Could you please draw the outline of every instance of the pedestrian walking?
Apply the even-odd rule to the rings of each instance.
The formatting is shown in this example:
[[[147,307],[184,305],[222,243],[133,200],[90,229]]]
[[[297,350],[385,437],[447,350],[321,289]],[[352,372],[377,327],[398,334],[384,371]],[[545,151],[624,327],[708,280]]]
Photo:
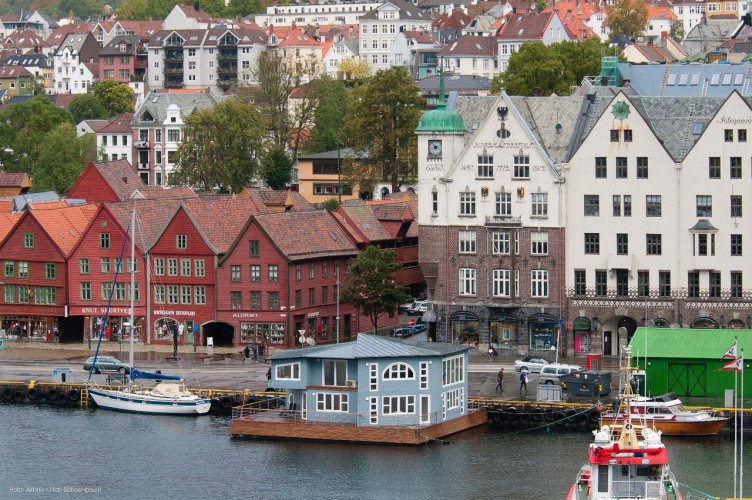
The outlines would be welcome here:
[[[529,394],[528,393],[527,385],[528,377],[527,379],[527,375],[523,370],[520,375],[519,380],[520,378],[520,396],[522,393],[523,386],[525,390],[525,395]]]
[[[247,344],[244,349],[243,352],[244,356],[243,357],[243,362],[245,362],[245,360],[250,358],[250,351],[251,349],[249,344]]]
[[[503,383],[504,373],[503,368],[500,368],[498,373],[497,376],[497,381],[496,392],[503,392]]]
[[[255,344],[251,346],[253,356],[252,360],[253,362],[257,362],[258,360],[258,349]]]

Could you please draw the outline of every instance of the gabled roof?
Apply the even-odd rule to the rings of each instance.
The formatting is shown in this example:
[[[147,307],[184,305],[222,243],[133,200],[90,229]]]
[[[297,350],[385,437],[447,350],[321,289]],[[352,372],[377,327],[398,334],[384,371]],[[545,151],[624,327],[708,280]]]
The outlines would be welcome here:
[[[142,103],[134,113],[131,125],[134,127],[159,126],[167,119],[167,108],[172,105],[176,105],[181,111],[184,118],[196,110],[200,110],[212,107],[217,103],[211,94],[203,90],[192,90],[188,92],[152,91],[144,98]],[[152,117],[153,121],[143,121],[146,112]]]
[[[53,60],[44,54],[30,53],[25,54],[14,54],[5,59],[3,65],[10,66],[36,67],[45,68],[52,68],[53,64]]]
[[[129,199],[135,189],[143,189],[145,185],[138,174],[134,171],[130,164],[127,160],[117,160],[106,162],[90,163],[71,189],[72,193],[80,182],[84,182],[86,171],[92,169],[98,172],[101,177],[116,195],[119,200],[123,201]]]
[[[107,203],[103,207],[117,220],[125,231],[130,223],[132,208],[136,208],[136,227],[134,241],[142,251],[148,251],[154,244],[174,215],[181,203],[180,199],[167,199],[163,200],[131,200],[123,202]]]
[[[122,27],[124,31],[139,37],[149,37],[161,29],[162,23],[160,20],[118,20],[117,23]]]
[[[27,212],[32,217],[37,220],[39,224],[55,243],[58,247],[64,256],[68,256],[96,213],[97,209],[96,205],[90,204],[91,205],[74,206],[52,210],[31,210]]]
[[[554,15],[552,12],[543,12],[541,13],[533,12],[527,13],[511,13],[506,15],[506,21],[499,30],[497,36],[498,40],[542,40],[546,30]]]
[[[130,112],[126,112],[112,118],[103,126],[96,130],[97,133],[124,133],[131,134],[131,128],[130,124],[132,119],[133,113]]]
[[[365,20],[378,20],[378,14],[381,10],[388,9],[390,5],[397,8],[399,11],[399,18],[403,21],[429,21],[430,19],[429,15],[420,11],[415,5],[405,0],[386,0],[383,4],[370,11],[359,18],[360,21]]]
[[[494,37],[486,36],[481,36],[465,35],[460,37],[455,41],[441,50],[439,56],[454,57],[462,56],[477,57],[495,57],[497,50],[497,41]]]
[[[279,351],[272,356],[272,360],[283,360],[313,358],[318,359],[359,359],[382,358],[427,357],[443,356],[463,353],[469,350],[468,346],[433,342],[412,341],[360,333],[355,340],[348,342]]]
[[[56,47],[63,43],[68,34],[73,33],[79,33],[83,34],[91,32],[93,28],[90,24],[74,23],[76,24],[69,24],[60,26],[52,32],[48,38],[45,41],[48,46]]]
[[[0,66],[0,78],[12,78],[27,77],[31,77],[34,75],[32,73],[22,66]]]
[[[189,216],[193,221],[209,246],[219,255],[226,254],[251,216],[258,213],[258,208],[252,199],[236,196],[229,196],[207,200],[199,198],[183,201],[183,206]]]
[[[4,45],[8,47],[23,48],[27,48],[42,47],[46,46],[46,41],[33,31],[26,29],[28,30],[17,30],[5,37]]]
[[[459,30],[463,29],[468,25],[472,18],[462,11],[461,9],[456,8],[449,14],[443,13],[433,20],[433,27],[438,30],[447,30],[452,29]]]
[[[393,239],[393,235],[387,231],[376,216],[374,208],[365,204],[363,200],[351,200],[343,203],[334,210],[332,214],[343,227],[351,236],[355,242],[361,244],[389,240]]]
[[[261,189],[247,189],[246,193],[254,202],[260,213],[280,211],[284,210],[293,211],[305,211],[312,210],[315,208],[297,192],[283,190]]]
[[[114,38],[98,52],[100,56],[121,55],[134,55],[142,38],[136,35],[125,35],[123,36],[118,36]],[[124,52],[119,49],[121,44],[126,44],[126,51]]]
[[[78,55],[80,51],[83,47],[87,39],[90,35],[90,33],[69,33],[65,38],[58,48],[55,54],[62,54],[62,51],[67,48],[75,55]]]
[[[192,5],[187,5],[177,4],[177,6],[184,14],[188,18],[194,19],[199,22],[204,23],[212,23],[216,20],[208,13]],[[196,6],[199,5],[197,1]]]
[[[358,250],[343,230],[328,211],[319,210],[317,211],[283,212],[262,214],[255,215],[253,219],[288,260],[293,261],[317,258],[356,255]]]
[[[0,187],[30,187],[31,183],[29,178],[27,174],[22,172],[12,173],[0,172]]]
[[[0,241],[1,243],[12,230],[16,223],[19,221],[23,214],[22,212],[12,212],[4,211],[0,213]]]

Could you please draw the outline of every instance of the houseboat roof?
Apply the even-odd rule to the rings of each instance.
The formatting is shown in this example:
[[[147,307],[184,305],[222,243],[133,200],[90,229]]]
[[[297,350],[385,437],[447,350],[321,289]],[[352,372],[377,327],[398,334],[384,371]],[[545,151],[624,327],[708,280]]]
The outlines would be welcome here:
[[[442,356],[463,353],[469,350],[468,346],[431,342],[409,341],[392,338],[360,333],[356,340],[343,343],[308,347],[278,352],[272,356],[273,360],[305,358],[350,359],[411,357]]]

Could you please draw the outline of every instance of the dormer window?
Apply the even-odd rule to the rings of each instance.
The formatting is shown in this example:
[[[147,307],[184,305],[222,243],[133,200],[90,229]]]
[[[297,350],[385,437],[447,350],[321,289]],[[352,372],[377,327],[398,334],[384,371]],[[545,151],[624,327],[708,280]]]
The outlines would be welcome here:
[[[126,44],[122,43],[119,46],[120,53],[121,52],[126,52],[126,48],[127,48]]]

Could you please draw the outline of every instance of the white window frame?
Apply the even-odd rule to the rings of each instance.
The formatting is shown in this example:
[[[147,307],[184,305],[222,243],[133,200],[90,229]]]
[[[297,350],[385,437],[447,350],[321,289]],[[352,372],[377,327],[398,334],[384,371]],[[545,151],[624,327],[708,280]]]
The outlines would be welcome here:
[[[294,363],[290,363],[282,364],[276,366],[274,372],[274,380],[284,380],[299,381],[300,379],[301,364],[298,362]]]
[[[382,396],[382,415],[414,415],[416,412],[416,399],[415,395],[393,395],[391,396]],[[400,409],[404,407],[404,412]]]
[[[531,232],[531,255],[548,255],[548,232]]]
[[[511,251],[510,240],[510,235],[509,231],[492,231],[492,255],[509,255]]]
[[[459,241],[459,253],[464,254],[476,254],[476,231],[472,230],[460,230],[458,239]]]
[[[458,383],[464,383],[465,379],[464,366],[465,365],[464,356],[453,356],[442,360],[442,385],[444,387]]]
[[[512,196],[511,192],[496,192],[495,195],[495,215],[498,216],[507,217],[512,215],[512,205],[511,200]]]
[[[317,407],[317,412],[324,412],[345,413],[349,413],[349,394],[345,393],[316,393]]]
[[[464,296],[474,296],[477,292],[477,272],[475,268],[459,268],[459,295]]]
[[[548,275],[548,270],[531,270],[531,297],[536,298],[547,298],[549,290]]]
[[[391,364],[384,369],[382,376],[383,380],[415,380],[415,371],[409,364],[398,362]]]
[[[511,277],[511,272],[507,269],[494,269],[492,272],[492,295],[495,297],[510,297]]]

